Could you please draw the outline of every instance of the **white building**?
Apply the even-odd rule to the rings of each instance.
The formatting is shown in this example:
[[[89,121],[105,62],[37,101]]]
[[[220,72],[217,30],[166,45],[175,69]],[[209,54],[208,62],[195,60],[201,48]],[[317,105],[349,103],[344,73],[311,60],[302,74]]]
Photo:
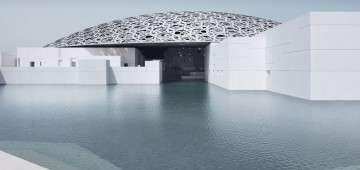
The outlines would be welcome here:
[[[151,16],[139,16],[136,20],[129,18],[104,24],[76,33],[50,44],[45,48],[18,48],[17,57],[1,57],[1,67],[0,82],[4,84],[157,84],[163,80],[203,79],[208,82],[229,90],[266,90],[310,100],[360,100],[360,12],[311,12],[282,24],[269,20],[236,14],[205,12],[182,12],[174,13],[155,14]],[[162,20],[170,17],[175,22],[167,22]],[[199,20],[193,17],[203,17]]]

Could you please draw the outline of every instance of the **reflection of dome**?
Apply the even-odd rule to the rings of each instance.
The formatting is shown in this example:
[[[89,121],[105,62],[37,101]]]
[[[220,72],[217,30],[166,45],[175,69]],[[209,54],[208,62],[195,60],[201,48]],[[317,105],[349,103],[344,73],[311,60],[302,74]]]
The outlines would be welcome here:
[[[270,20],[266,20],[261,18],[237,14],[214,12],[170,12],[166,13],[157,13],[149,15],[142,15],[135,17],[131,17],[106,23],[77,32],[47,45],[47,47],[56,47],[79,46],[91,45],[114,44],[145,43],[183,42],[218,42],[227,37],[250,37],[280,24],[280,23]]]

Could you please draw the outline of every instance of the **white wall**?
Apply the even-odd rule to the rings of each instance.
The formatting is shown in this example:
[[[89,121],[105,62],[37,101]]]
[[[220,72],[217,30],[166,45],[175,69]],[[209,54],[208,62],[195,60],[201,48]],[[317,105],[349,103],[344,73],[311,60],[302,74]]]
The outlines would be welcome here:
[[[141,51],[137,49],[135,49],[135,62],[134,66],[144,66],[145,64],[145,57],[143,56]]]
[[[20,67],[5,68],[1,68],[0,75],[0,84],[86,84],[159,84],[161,81],[161,74],[162,70],[160,61],[147,61],[145,62],[141,51],[134,48],[18,48],[18,56],[20,59]],[[35,62],[35,68],[30,67],[30,62]],[[72,67],[72,61],[76,61],[77,67]],[[128,63],[128,67],[121,67],[124,63]],[[144,66],[146,67],[134,67],[138,65]]]
[[[16,54],[2,53],[0,53],[0,67],[15,67],[16,65]]]
[[[70,68],[64,68],[48,67],[50,68],[41,67],[35,68],[37,67],[3,67],[5,68],[0,68],[2,74],[4,78],[6,84],[78,84],[78,69],[69,67]]]
[[[60,49],[56,48],[40,48],[35,47],[37,48],[18,48],[17,51],[17,59],[18,57],[20,61],[18,64],[19,67],[30,67],[30,62],[32,61],[38,63],[42,62],[42,66],[51,67],[57,67],[58,65],[58,59],[60,56]]]
[[[360,12],[312,12],[311,15],[310,25],[311,31],[311,70],[312,68],[311,96],[313,100],[360,100]]]
[[[2,85],[6,84],[5,80],[2,73],[1,68],[0,69],[0,85]]]
[[[145,67],[109,67],[109,61],[105,60],[79,60],[79,67],[6,67],[0,68],[0,84],[80,84],[85,85],[108,84],[157,84],[161,83],[161,75],[162,67],[161,61],[145,61]]]
[[[162,65],[161,61],[155,60],[153,61],[145,61],[145,67],[114,67],[110,68],[109,77],[109,84],[157,84],[161,83],[162,75],[161,76],[162,70]]]
[[[93,60],[80,60],[78,61],[79,81],[78,83],[84,85],[103,85],[108,84],[108,75],[109,67],[110,63],[109,60],[97,60],[91,59]]]
[[[217,43],[210,43],[205,49],[204,67],[204,80],[208,82],[213,82],[213,74],[210,73],[213,71],[213,61],[215,57],[214,58],[215,52],[214,54],[215,47]]]
[[[205,61],[209,66],[207,66],[206,80],[211,83],[229,90],[264,90],[265,88],[265,42],[264,38],[260,37],[256,37],[250,38],[242,37],[232,38],[228,38],[218,44],[212,44],[207,48],[208,53]]]
[[[110,60],[110,67],[118,67],[123,66],[123,63],[128,63],[130,67],[136,67],[136,57],[142,59],[136,55],[141,55],[141,52],[136,52],[136,48],[18,48],[17,50],[18,58],[20,58],[20,67],[30,67],[30,62],[41,63],[42,67],[71,67],[71,61],[74,60],[76,61],[82,59],[105,59]]]
[[[310,99],[310,47],[310,15],[306,14],[262,33],[257,36],[264,37],[266,42],[265,44],[266,48],[266,58],[265,58],[267,74],[266,75],[266,90],[306,99]]]
[[[312,12],[299,17],[258,35],[266,38],[266,68],[267,72],[266,87],[267,90],[306,99],[317,100],[360,100],[360,12]]]

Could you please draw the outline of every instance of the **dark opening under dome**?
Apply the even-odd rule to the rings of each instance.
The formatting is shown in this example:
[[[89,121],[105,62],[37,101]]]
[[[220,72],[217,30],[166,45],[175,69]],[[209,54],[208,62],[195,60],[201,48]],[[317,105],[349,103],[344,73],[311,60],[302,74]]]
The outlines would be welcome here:
[[[61,47],[101,45],[127,44],[140,43],[161,43],[176,42],[180,43],[195,42],[218,42],[228,37],[250,37],[274,27],[281,23],[274,21],[251,16],[237,14],[217,12],[191,12],[185,11],[183,12],[178,12],[156,13],[148,15],[142,15],[135,17],[131,17],[102,24],[72,34],[47,45],[44,47]]]

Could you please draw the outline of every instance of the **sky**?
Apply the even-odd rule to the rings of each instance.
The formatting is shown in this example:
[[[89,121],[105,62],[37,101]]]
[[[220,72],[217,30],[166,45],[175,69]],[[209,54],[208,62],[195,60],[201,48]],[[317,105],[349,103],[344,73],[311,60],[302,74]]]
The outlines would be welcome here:
[[[41,47],[56,40],[71,34],[99,24],[128,17],[159,12],[180,11],[211,11],[235,13],[260,17],[281,22],[285,22],[293,18],[311,11],[360,11],[360,0],[125,0],[127,1],[119,0],[0,0],[0,52],[13,53],[19,47]]]

